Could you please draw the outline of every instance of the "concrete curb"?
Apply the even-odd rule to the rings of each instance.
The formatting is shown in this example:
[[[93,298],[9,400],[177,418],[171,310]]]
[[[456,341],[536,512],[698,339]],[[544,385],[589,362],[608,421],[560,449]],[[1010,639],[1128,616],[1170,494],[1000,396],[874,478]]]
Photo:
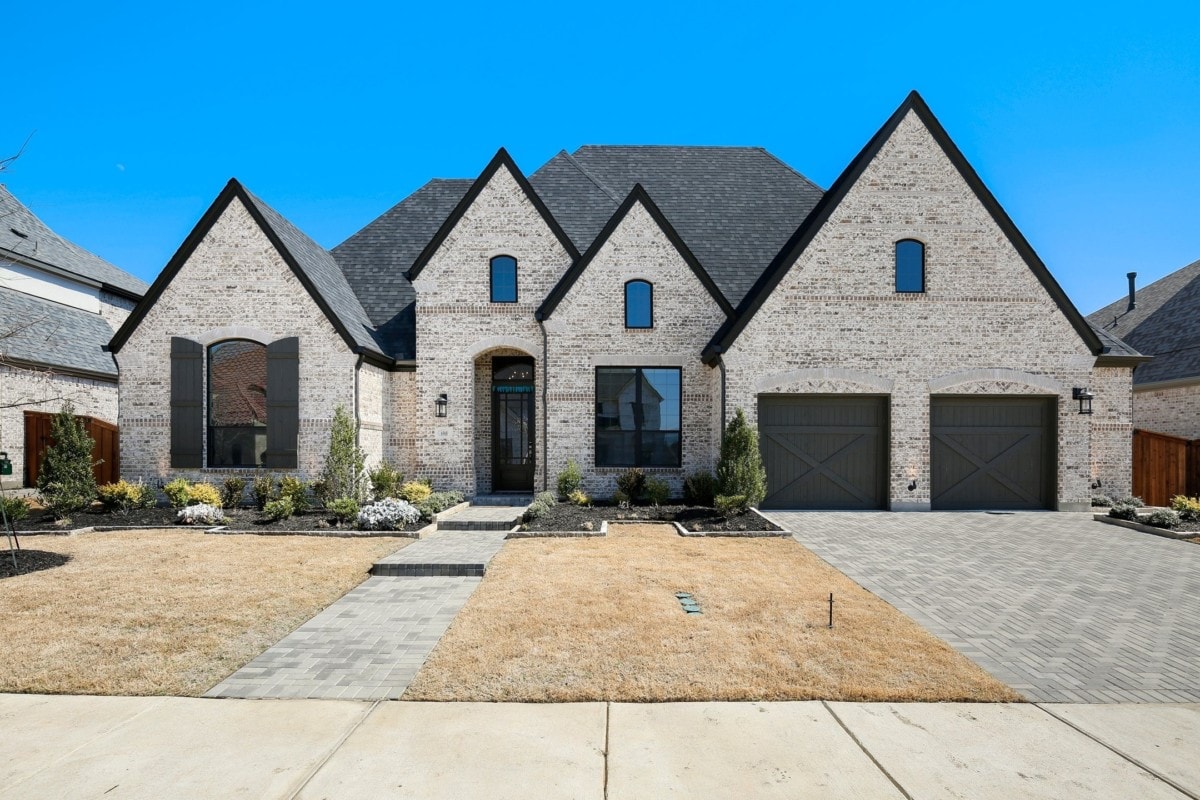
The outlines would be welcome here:
[[[1170,539],[1179,540],[1200,537],[1200,532],[1194,531],[1174,531],[1141,523],[1118,519],[1102,514],[1093,514],[1094,520],[1107,524],[1114,525]]]
[[[607,535],[608,521],[604,520],[598,530],[590,531],[583,530],[577,531],[521,531],[519,526],[514,527],[505,538],[510,539],[555,538],[580,538],[601,537]]]

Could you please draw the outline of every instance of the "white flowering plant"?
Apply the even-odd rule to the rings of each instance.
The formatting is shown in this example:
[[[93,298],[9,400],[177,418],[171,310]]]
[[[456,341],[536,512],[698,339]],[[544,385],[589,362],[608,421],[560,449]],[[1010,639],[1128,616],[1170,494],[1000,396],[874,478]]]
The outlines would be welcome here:
[[[358,527],[365,530],[395,530],[405,525],[417,522],[421,517],[421,512],[412,504],[404,500],[396,498],[388,498],[366,505],[359,511],[357,519]]]
[[[177,522],[184,524],[219,524],[225,521],[223,510],[217,506],[209,504],[197,504],[180,508],[177,513]]]

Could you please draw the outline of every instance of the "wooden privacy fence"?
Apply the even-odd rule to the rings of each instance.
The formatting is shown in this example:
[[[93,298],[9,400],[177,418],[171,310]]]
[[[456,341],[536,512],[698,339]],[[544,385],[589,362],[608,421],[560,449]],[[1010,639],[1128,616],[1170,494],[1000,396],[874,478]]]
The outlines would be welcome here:
[[[83,423],[94,444],[92,453],[95,464],[93,469],[97,484],[116,482],[120,476],[118,426],[93,417],[78,417]],[[30,411],[25,411],[25,486],[30,487],[35,486],[44,454],[52,442],[51,425],[54,414]]]
[[[1200,440],[1192,440],[1136,429],[1133,434],[1133,494],[1140,497],[1149,505],[1165,506],[1169,504],[1171,497],[1183,494],[1194,497],[1200,494]]]

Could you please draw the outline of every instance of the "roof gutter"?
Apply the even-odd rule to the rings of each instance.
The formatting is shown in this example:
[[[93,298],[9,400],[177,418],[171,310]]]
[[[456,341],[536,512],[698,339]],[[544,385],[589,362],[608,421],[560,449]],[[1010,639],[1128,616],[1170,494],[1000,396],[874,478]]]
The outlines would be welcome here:
[[[396,372],[415,371],[416,363],[414,359],[401,360],[392,358],[364,346],[359,345],[351,348],[351,352],[357,355],[368,364],[390,371]]]

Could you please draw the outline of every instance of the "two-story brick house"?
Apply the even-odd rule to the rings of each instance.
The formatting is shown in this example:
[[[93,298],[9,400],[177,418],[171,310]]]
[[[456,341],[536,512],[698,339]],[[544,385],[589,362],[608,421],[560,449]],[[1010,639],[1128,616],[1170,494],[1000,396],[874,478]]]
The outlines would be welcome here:
[[[760,148],[588,147],[558,155],[527,177],[502,149],[475,180],[433,180],[329,252],[231,180],[110,345],[120,366],[123,462],[130,477],[215,476],[257,465],[314,476],[320,469],[335,406],[354,410],[368,455],[472,494],[542,489],[572,457],[582,466],[588,491],[609,495],[618,472],[637,465],[665,478],[677,492],[689,472],[714,467],[723,427],[738,407],[759,427],[768,474],[768,506],[827,508],[1086,508],[1095,479],[1113,492],[1129,486],[1130,373],[1140,356],[1086,323],[917,94],[911,94],[827,192]],[[245,420],[228,409],[262,409]]]

